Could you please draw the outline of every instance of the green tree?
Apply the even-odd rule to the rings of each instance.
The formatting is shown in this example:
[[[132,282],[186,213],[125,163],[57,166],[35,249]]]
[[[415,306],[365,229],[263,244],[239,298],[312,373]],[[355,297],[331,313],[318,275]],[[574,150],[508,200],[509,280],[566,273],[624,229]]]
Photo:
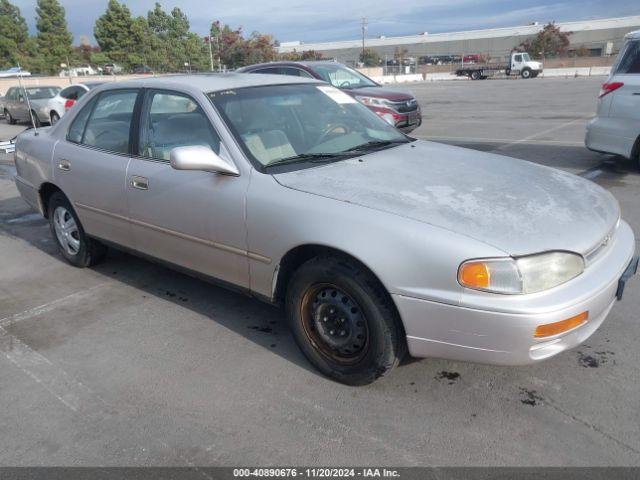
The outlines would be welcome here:
[[[134,64],[144,60],[144,54],[149,45],[150,30],[146,19],[142,17],[134,18],[126,5],[120,3],[116,0],[109,0],[106,12],[96,20],[94,28],[94,35],[102,52],[111,60],[129,67]]]
[[[14,66],[23,59],[26,44],[29,39],[28,31],[26,21],[22,16],[19,9],[7,0],[0,0],[0,68],[8,68]]]
[[[380,65],[380,58],[378,54],[375,50],[369,49],[365,49],[360,53],[359,60],[366,67],[372,67]]]
[[[64,9],[57,0],[38,0],[36,8],[37,17],[36,20],[36,26],[38,31],[37,38],[38,49],[43,58],[43,70],[51,74],[59,72],[60,64],[67,62],[67,57],[71,54],[72,37],[67,28]]]
[[[546,58],[566,55],[570,42],[569,38],[572,32],[562,32],[558,26],[553,22],[549,22],[534,38],[527,40],[520,45],[521,49],[527,52],[534,58],[539,58],[543,56]]]

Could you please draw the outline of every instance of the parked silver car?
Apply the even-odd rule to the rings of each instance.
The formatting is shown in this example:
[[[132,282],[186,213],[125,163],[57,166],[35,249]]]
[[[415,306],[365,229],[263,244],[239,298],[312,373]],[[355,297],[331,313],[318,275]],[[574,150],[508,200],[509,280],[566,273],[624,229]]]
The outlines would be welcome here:
[[[4,113],[6,121],[10,124],[14,124],[18,121],[27,121],[31,122],[30,107],[34,123],[38,126],[44,123],[49,123],[50,119],[47,107],[48,101],[56,95],[60,91],[60,87],[54,86],[34,86],[23,88],[17,86],[9,88],[4,98],[3,104]],[[28,102],[25,95],[25,91],[29,98]]]
[[[603,85],[598,100],[597,116],[587,125],[585,145],[591,150],[618,155],[630,159],[640,160],[640,30],[628,34],[625,38],[625,42],[612,69],[610,76]]]
[[[62,255],[75,266],[87,267],[104,258],[106,244],[115,244],[224,283],[271,302],[284,304],[295,339],[307,358],[321,371],[343,383],[368,384],[392,369],[407,351],[412,355],[508,365],[535,363],[580,344],[600,326],[637,267],[634,236],[612,195],[592,182],[567,173],[510,158],[412,139],[402,134],[348,94],[316,80],[295,77],[236,74],[176,76],[106,84],[87,93],[74,108],[49,130],[20,134],[16,147],[16,183],[24,199],[47,218]]]

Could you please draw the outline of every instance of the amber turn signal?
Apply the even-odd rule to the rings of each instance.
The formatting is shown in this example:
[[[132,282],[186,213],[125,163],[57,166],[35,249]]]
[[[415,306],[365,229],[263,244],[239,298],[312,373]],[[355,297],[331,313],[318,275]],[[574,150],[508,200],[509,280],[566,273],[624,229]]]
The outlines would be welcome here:
[[[489,287],[490,283],[490,272],[485,262],[467,262],[461,266],[458,276],[460,284],[470,288],[477,288],[484,289]]]
[[[540,325],[536,328],[534,335],[535,338],[541,338],[553,336],[568,331],[585,323],[588,318],[589,312],[585,311],[573,317],[557,322],[548,324]]]

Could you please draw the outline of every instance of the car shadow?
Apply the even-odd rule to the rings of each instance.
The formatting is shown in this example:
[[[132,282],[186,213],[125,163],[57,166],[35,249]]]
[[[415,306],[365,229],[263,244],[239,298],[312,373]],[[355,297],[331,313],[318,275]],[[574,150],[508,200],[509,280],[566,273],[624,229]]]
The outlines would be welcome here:
[[[111,248],[104,262],[90,269],[114,281],[137,289],[142,297],[155,297],[172,303],[209,319],[300,367],[308,371],[321,375],[309,363],[298,348],[288,327],[282,309],[255,299],[245,294],[232,291],[200,279],[184,274],[158,263]],[[51,236],[48,222],[33,210],[19,197],[0,199],[0,233],[23,240],[39,250],[66,264]]]

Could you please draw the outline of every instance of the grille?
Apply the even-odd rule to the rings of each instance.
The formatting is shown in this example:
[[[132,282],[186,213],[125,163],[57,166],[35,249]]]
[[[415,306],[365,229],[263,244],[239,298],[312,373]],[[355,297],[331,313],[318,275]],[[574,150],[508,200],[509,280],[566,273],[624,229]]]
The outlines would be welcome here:
[[[406,113],[418,110],[418,104],[416,99],[410,99],[412,100],[397,102],[393,102],[389,101],[388,103],[393,109],[399,113]]]

